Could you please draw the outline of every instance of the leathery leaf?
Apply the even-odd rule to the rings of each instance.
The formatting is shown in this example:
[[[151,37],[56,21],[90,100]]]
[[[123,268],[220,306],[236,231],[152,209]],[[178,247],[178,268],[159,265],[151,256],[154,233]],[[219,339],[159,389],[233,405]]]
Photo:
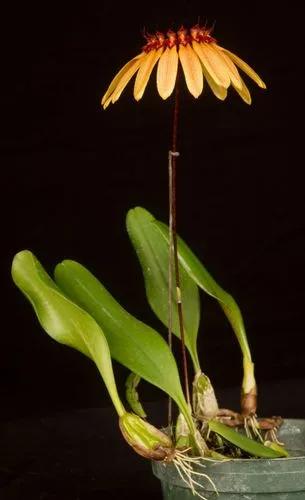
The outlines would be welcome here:
[[[240,346],[244,360],[243,394],[247,394],[256,391],[256,384],[254,374],[254,364],[253,364],[242,315],[238,305],[232,296],[222,288],[214,279],[196,256],[182,239],[178,237],[178,257],[179,261],[186,272],[195,283],[208,294],[216,299],[219,303],[232,327]],[[168,226],[160,221],[155,220],[154,224],[158,229],[167,243],[169,242],[168,230]]]
[[[251,355],[243,320],[239,307],[234,299],[229,293],[222,289],[187,245],[181,238],[178,238],[178,255],[179,261],[187,273],[194,281],[194,282],[208,294],[218,300],[219,304],[223,309],[235,333],[244,356],[251,360]],[[168,229],[167,225],[159,221],[155,220],[155,224],[165,240],[168,241]]]
[[[154,330],[128,313],[112,296],[100,282],[85,267],[74,261],[66,260],[56,266],[55,273],[55,279],[60,288],[75,302],[92,316],[102,328],[106,336],[112,357],[142,378],[163,390],[176,402],[180,410],[184,415],[191,429],[193,429],[193,422],[182,390],[177,367],[174,357],[164,339]]]
[[[12,276],[15,283],[32,304],[41,325],[48,334],[56,341],[76,349],[94,361],[104,381],[110,396],[119,416],[123,415],[125,411],[117,392],[109,348],[105,337],[101,329],[92,317],[64,295],[49,276],[36,258],[30,251],[25,250],[20,252],[15,256],[12,266]]]
[[[218,434],[226,440],[244,451],[249,454],[257,457],[264,458],[274,458],[287,457],[288,455],[287,451],[279,446],[275,449],[264,445],[258,442],[253,440],[231,428],[221,423],[214,420],[210,420],[209,423],[209,429],[214,432]]]
[[[168,298],[169,278],[169,245],[168,240],[165,240],[158,227],[156,226],[154,217],[146,210],[140,207],[136,207],[128,212],[126,220],[127,230],[132,243],[139,259],[142,269],[144,277],[146,293],[148,301],[152,309],[165,326],[168,326],[169,314],[169,302]],[[185,342],[191,356],[194,366],[196,372],[200,371],[200,368],[197,351],[197,339],[200,317],[200,304],[198,287],[194,281],[189,276],[181,265],[179,266],[181,286],[180,285],[183,307]],[[172,279],[173,288],[171,301],[172,321],[172,330],[175,335],[180,337],[179,319],[178,314],[175,280],[173,274]]]

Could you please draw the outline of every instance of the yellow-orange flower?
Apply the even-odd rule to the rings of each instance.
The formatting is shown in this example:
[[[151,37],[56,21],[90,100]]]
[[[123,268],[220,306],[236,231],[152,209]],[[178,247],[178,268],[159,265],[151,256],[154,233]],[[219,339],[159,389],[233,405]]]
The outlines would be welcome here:
[[[196,98],[202,93],[205,80],[217,98],[224,100],[227,95],[227,90],[230,84],[247,104],[251,104],[251,97],[248,89],[240,75],[237,67],[239,68],[255,81],[259,87],[266,88],[265,84],[256,72],[245,62],[236,55],[219,45],[215,38],[211,36],[211,30],[197,25],[188,31],[182,27],[178,32],[169,31],[166,35],[158,32],[154,35],[146,35],[147,42],[141,53],[128,62],[118,73],[114,78],[102,99],[102,104],[105,110],[110,103],[115,103],[130,80],[137,73],[134,86],[134,97],[137,101],[141,99],[155,65],[158,63],[157,72],[157,88],[160,95],[163,99],[167,99],[173,92],[177,76],[179,60],[181,64],[189,92]]]

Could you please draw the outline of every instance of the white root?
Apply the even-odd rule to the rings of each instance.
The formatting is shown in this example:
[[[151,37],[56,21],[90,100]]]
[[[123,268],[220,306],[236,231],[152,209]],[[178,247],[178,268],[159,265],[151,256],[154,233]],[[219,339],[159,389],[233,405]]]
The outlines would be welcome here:
[[[187,485],[191,490],[194,496],[196,493],[194,489],[193,484],[186,480],[182,474],[180,468],[174,460],[173,462],[175,467],[183,482],[185,482]],[[204,500],[206,500],[205,498]]]
[[[262,442],[260,443],[265,443],[261,433],[259,429],[259,424],[255,414],[250,416],[245,418],[244,421],[244,427],[247,437],[252,438],[257,438]]]
[[[277,434],[277,430],[276,429],[272,429],[266,433],[266,435],[267,437],[269,432],[270,440],[281,446],[283,446],[286,444],[283,442],[279,441]]]
[[[246,435],[248,438],[252,438],[248,423],[248,419],[246,417],[244,421],[244,426],[246,434]]]
[[[259,430],[259,424],[255,415],[252,415],[250,418],[251,423],[251,427],[254,434],[261,442],[262,443],[264,443],[264,440]]]
[[[194,476],[198,477],[199,476],[206,479],[212,486],[217,495],[218,492],[215,484],[209,476],[205,473],[196,471],[193,469],[193,465],[204,467],[206,466],[202,462],[202,460],[208,460],[213,461],[212,459],[208,459],[200,457],[190,457],[185,454],[188,450],[180,451],[176,450],[173,460],[174,465],[179,475],[183,481],[191,490],[193,494],[197,496],[203,500],[208,500],[198,491],[198,487],[203,489],[203,485],[194,479]]]
[[[175,450],[175,456],[179,456],[181,459],[182,457],[185,462],[191,462],[196,464],[204,468],[207,466],[201,462],[205,461],[209,462],[215,462],[215,460],[214,458],[204,457],[192,457],[184,454],[192,448],[188,448],[182,451],[180,450]]]

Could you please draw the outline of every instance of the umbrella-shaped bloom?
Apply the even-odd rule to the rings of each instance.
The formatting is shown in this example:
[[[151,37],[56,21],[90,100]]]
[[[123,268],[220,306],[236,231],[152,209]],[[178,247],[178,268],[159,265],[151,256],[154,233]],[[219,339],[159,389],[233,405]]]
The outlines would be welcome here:
[[[170,31],[165,35],[159,32],[153,35],[146,35],[147,42],[141,53],[128,62],[118,73],[114,78],[102,99],[104,110],[111,103],[115,103],[130,80],[136,74],[134,89],[134,97],[137,101],[141,99],[153,70],[157,63],[157,88],[160,95],[163,99],[167,99],[173,92],[177,78],[178,68],[180,62],[189,92],[196,98],[202,93],[205,80],[217,98],[224,100],[227,95],[227,90],[230,84],[247,104],[251,104],[251,97],[248,89],[240,75],[238,68],[240,69],[256,82],[259,87],[266,88],[265,84],[256,72],[245,62],[236,55],[219,45],[215,38],[211,36],[211,30],[197,25],[189,30],[182,28],[176,32]]]

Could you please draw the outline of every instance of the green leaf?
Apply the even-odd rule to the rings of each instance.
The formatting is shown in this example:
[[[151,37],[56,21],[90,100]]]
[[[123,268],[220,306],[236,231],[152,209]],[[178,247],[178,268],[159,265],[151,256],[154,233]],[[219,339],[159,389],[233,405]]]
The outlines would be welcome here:
[[[244,395],[256,392],[256,385],[254,373],[254,365],[252,361],[250,349],[241,312],[238,305],[232,296],[223,289],[219,285],[210,274],[191,250],[181,238],[178,238],[178,257],[180,263],[186,272],[195,283],[208,294],[213,297],[218,301],[231,325],[238,341],[244,358],[244,375],[242,387]],[[154,223],[168,245],[169,238],[167,225],[157,220]]]
[[[156,221],[150,213],[141,207],[136,207],[128,212],[126,221],[128,233],[141,264],[144,277],[147,299],[152,309],[164,325],[168,327],[168,317],[169,313],[168,309],[169,267],[169,246],[168,239],[166,240],[155,223]],[[180,265],[181,292],[183,309],[185,336],[185,342],[193,361],[196,372],[200,371],[200,368],[197,351],[197,339],[200,317],[200,304],[198,288],[193,279],[192,280]],[[173,275],[173,290],[171,303],[172,317],[172,330],[174,334],[180,338],[179,318],[178,314],[175,281]]]
[[[288,456],[287,451],[279,446],[275,449],[264,445],[253,440],[239,433],[235,430],[221,423],[214,420],[209,421],[209,426],[210,430],[218,434],[225,439],[242,450],[251,455],[262,458],[278,458]]]
[[[137,389],[138,386],[141,380],[139,376],[133,373],[130,373],[125,383],[126,391],[126,399],[128,402],[130,407],[134,413],[143,418],[146,418],[147,416],[141,403],[139,399],[139,395]]]
[[[218,284],[191,250],[180,237],[178,240],[178,253],[179,261],[185,270],[198,286],[211,296],[217,299],[224,311],[235,333],[244,356],[251,360],[251,354],[245,330],[243,319],[239,308],[233,297],[219,286]],[[162,235],[164,239],[168,242],[168,227],[163,223],[159,221],[155,221],[155,225]]]
[[[107,339],[112,357],[142,378],[163,390],[172,397],[184,415],[192,430],[193,423],[181,386],[176,362],[165,340],[154,330],[131,315],[117,302],[100,282],[84,267],[78,263],[70,260],[66,260],[55,267],[55,280],[62,290],[75,302],[92,315],[103,330]]]
[[[269,441],[268,440],[264,442],[264,445],[267,447],[269,447],[274,450],[278,451],[282,454],[284,454],[281,456],[289,457],[289,454],[285,448],[279,444],[275,442]]]
[[[110,354],[107,342],[101,329],[95,321],[84,311],[65,296],[48,275],[34,255],[29,251],[25,250],[18,253],[13,260],[12,269],[12,276],[15,283],[32,304],[41,325],[48,334],[56,341],[76,349],[94,361],[104,381],[117,412],[121,416],[126,412],[118,395],[114,378]]]

